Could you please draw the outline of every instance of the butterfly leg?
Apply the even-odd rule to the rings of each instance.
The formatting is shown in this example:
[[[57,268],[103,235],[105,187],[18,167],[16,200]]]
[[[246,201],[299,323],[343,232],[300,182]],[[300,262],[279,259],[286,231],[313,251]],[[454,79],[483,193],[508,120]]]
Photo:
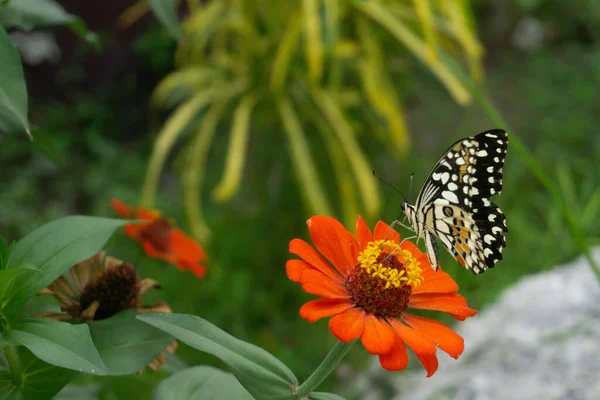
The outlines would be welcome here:
[[[407,225],[401,221],[397,219],[391,222],[390,227],[388,234],[389,237],[389,234],[393,228],[394,226],[399,225],[409,230],[413,231],[412,227],[411,227]]]
[[[402,239],[402,241],[398,244],[396,246],[383,261],[387,260],[388,258],[393,256],[394,254],[400,247],[404,241],[409,240],[416,238],[416,235]]]
[[[413,250],[412,255],[414,258],[414,255],[419,246],[419,242],[422,238],[422,236],[420,237],[417,236],[419,235],[415,235],[405,239],[404,240],[416,238],[417,239],[415,243],[414,249]]]
[[[402,245],[403,242],[409,240],[411,240],[417,238],[417,235],[414,235],[403,239],[402,240],[398,246]]]
[[[399,225],[407,229],[411,230],[413,229],[399,220],[397,219],[393,221],[392,222],[389,227],[388,232],[385,239],[388,240],[393,229],[395,225]]]

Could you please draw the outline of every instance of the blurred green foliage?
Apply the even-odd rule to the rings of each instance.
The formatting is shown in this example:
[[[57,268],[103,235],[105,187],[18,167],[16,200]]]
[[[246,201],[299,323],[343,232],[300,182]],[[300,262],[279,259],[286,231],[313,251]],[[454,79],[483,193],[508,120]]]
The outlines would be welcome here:
[[[0,2],[0,59],[2,63],[2,69],[0,73],[0,133],[6,133],[25,132],[30,139],[32,138],[28,119],[28,101],[26,85],[20,56],[7,32],[10,28],[16,28],[26,32],[38,28],[52,27],[64,25],[69,27],[74,33],[78,34],[97,49],[99,48],[99,42],[97,36],[92,32],[88,31],[86,24],[77,16],[67,13],[61,5],[51,0],[21,0],[17,1],[6,1]]]
[[[285,145],[285,137],[271,140],[250,137],[248,163],[240,193],[231,202],[215,206],[204,192],[203,210],[214,237],[207,250],[211,257],[206,280],[194,280],[191,275],[144,257],[123,233],[111,240],[110,254],[135,263],[143,277],[153,277],[163,284],[162,293],[152,295],[166,299],[175,311],[200,315],[234,335],[266,348],[292,367],[300,380],[308,376],[335,342],[324,320],[311,325],[298,316],[299,305],[312,298],[285,277],[285,262],[290,256],[286,247],[292,237],[308,237],[302,193],[293,180],[294,167],[287,152],[277,151]],[[136,40],[138,65],[152,66],[131,71],[119,80],[105,84],[91,93],[74,91],[67,100],[32,100],[30,119],[43,128],[47,147],[34,141],[34,151],[28,141],[0,136],[0,231],[5,239],[15,239],[48,220],[71,213],[110,215],[109,200],[112,196],[135,203],[153,140],[147,137],[146,98],[156,82],[170,71],[174,44],[163,31],[154,30]],[[488,61],[487,91],[556,184],[582,226],[590,244],[600,244],[599,204],[600,160],[600,137],[597,133],[600,98],[599,50],[592,46],[574,44],[542,49],[527,55],[510,50],[496,51]],[[495,200],[507,214],[509,230],[505,259],[493,270],[474,278],[444,253],[442,266],[456,279],[469,303],[476,309],[494,300],[502,290],[525,274],[543,270],[576,256],[579,252],[562,219],[556,205],[509,146],[503,194]],[[400,67],[410,69],[412,80],[397,82],[405,93],[404,102],[414,145],[403,162],[393,158],[383,142],[361,138],[362,149],[381,175],[404,192],[408,192],[410,172],[415,172],[415,183],[418,187],[441,152],[454,140],[493,127],[478,108],[460,108],[432,76],[415,68],[412,61],[404,60]],[[101,398],[127,398],[129,391],[151,387],[166,374],[147,372],[140,377],[108,378]],[[178,175],[165,173],[156,205],[182,224],[184,220]],[[224,162],[226,140],[216,140],[208,156],[204,180],[207,187],[215,187],[221,179],[220,167]],[[383,219],[388,221],[400,215],[401,197],[383,187]],[[215,359],[183,347],[177,353],[191,364],[206,362],[219,365]],[[357,365],[367,357],[363,351],[351,351],[349,361]],[[318,161],[327,160],[326,149],[310,144]],[[337,184],[334,176],[323,176],[322,183],[326,191]],[[392,41],[384,41],[384,51],[398,44]],[[158,115],[150,114],[149,123],[158,125]],[[222,125],[216,135],[227,135]]]
[[[575,7],[571,7],[568,2],[557,0],[514,0],[516,8],[515,13],[517,14],[539,18],[551,31],[551,36],[562,41],[570,41],[575,40],[580,41],[591,42],[600,40],[600,28],[598,24],[600,20],[600,4],[594,0],[578,0]]]
[[[231,200],[239,190],[242,180],[254,187],[254,181],[247,171],[248,158],[257,154],[252,142],[279,148],[290,159],[305,207],[311,213],[338,216],[350,227],[359,212],[371,217],[378,216],[381,208],[380,193],[371,175],[371,161],[361,149],[365,141],[375,139],[399,159],[410,150],[410,138],[402,109],[402,86],[393,82],[409,79],[411,71],[399,64],[417,58],[444,85],[456,102],[465,105],[472,99],[470,94],[438,53],[441,47],[458,59],[465,57],[475,78],[480,78],[482,49],[475,35],[470,8],[465,1],[425,1],[405,2],[304,0],[285,3],[218,1],[186,1],[189,13],[177,31],[174,8],[164,7],[164,2],[149,2],[157,17],[179,41],[175,55],[176,71],[163,78],[152,96],[152,105],[173,110],[158,134],[149,163],[142,194],[142,204],[151,207],[166,160],[174,152],[178,154],[178,167],[184,192],[184,205],[192,233],[205,241],[209,238],[210,226],[203,218],[201,195],[207,171],[223,167],[222,177],[212,190],[212,199],[219,204]],[[209,152],[217,147],[226,154],[222,164],[209,159]],[[225,129],[230,132],[228,139],[223,139]],[[330,174],[337,179],[330,185]],[[182,141],[182,149],[173,149]]]

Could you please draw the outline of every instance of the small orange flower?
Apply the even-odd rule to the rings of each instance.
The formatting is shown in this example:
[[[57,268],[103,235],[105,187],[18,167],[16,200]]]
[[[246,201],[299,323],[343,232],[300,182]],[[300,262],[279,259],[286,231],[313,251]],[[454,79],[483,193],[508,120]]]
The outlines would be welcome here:
[[[431,377],[437,369],[436,346],[456,359],[464,350],[464,341],[458,334],[437,321],[404,313],[409,308],[443,311],[460,320],[475,315],[478,311],[468,308],[465,298],[456,293],[458,286],[443,270],[433,271],[427,257],[410,241],[399,241],[400,235],[383,222],[378,222],[373,234],[360,216],[357,220],[356,238],[332,217],[315,216],[307,221],[311,237],[317,251],[308,243],[300,239],[293,239],[289,246],[290,252],[299,256],[301,260],[289,260],[286,265],[287,275],[293,281],[301,284],[304,291],[323,297],[304,304],[300,310],[301,317],[313,322],[321,318],[332,316],[329,325],[331,331],[341,342],[349,342],[360,337],[364,346],[369,353],[378,355],[382,367],[388,370],[402,370],[408,365],[406,346],[412,349]]]
[[[143,220],[150,221],[149,223],[131,224],[125,225],[124,229],[128,236],[141,243],[145,251],[149,256],[161,259],[174,265],[178,268],[190,270],[196,277],[201,278],[205,276],[205,269],[203,262],[206,258],[206,254],[202,247],[193,239],[188,236],[181,230],[173,227],[169,220],[161,216],[160,212],[156,210],[150,210],[140,207],[134,207],[123,203],[117,199],[112,199],[112,205],[115,211],[126,219]]]

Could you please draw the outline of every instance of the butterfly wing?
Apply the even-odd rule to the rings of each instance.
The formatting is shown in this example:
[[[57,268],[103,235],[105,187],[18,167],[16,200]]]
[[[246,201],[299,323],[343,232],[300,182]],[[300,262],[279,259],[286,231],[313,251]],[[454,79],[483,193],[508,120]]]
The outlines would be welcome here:
[[[505,131],[497,129],[484,132],[472,137],[459,140],[448,149],[433,168],[418,195],[415,209],[424,211],[420,214],[425,216],[424,227],[439,238],[447,249],[461,264],[476,274],[494,266],[502,257],[502,250],[505,246],[506,221],[504,215],[498,207],[490,201],[490,197],[501,192],[502,186],[502,173],[508,142],[508,137]]]
[[[483,272],[488,267],[485,255],[486,253],[482,239],[481,232],[477,224],[473,219],[471,214],[457,206],[445,204],[434,204],[430,209],[427,220],[432,221],[426,224],[426,229],[439,237],[442,243],[459,264],[477,274]]]
[[[471,207],[472,217],[478,226],[483,243],[485,260],[488,268],[493,268],[497,262],[502,259],[502,250],[506,246],[505,233],[508,232],[505,216],[498,206],[490,201],[491,197],[502,192],[503,170],[508,143],[508,137],[506,132],[497,130],[485,132],[476,136],[475,139],[481,136],[480,145],[485,150],[486,155],[478,158],[476,162],[475,180],[469,190],[471,194]]]
[[[424,237],[427,255],[430,263],[434,271],[438,270],[439,264],[439,253],[435,237],[430,231],[426,230],[424,232]]]

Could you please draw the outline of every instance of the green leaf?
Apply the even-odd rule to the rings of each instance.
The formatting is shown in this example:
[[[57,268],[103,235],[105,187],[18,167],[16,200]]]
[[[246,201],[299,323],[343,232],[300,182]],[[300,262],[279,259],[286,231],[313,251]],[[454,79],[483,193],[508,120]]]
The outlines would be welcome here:
[[[125,224],[125,220],[79,216],[70,216],[46,224],[26,236],[15,244],[9,264],[7,269],[30,267],[32,266],[40,270],[40,273],[23,275],[17,277],[11,292],[10,298],[5,308],[5,313],[13,313],[30,298],[46,287],[75,264],[92,256],[102,248],[115,229]]]
[[[172,335],[177,339],[190,346],[213,355],[219,358],[228,365],[233,373],[243,386],[257,399],[289,399],[292,394],[292,388],[297,386],[298,382],[292,371],[280,361],[269,353],[258,347],[240,340],[232,336],[205,320],[196,316],[181,314],[146,314],[137,316],[137,318],[158,328]]]
[[[179,21],[177,15],[177,1],[173,0],[148,0],[148,3],[156,17],[159,21],[172,36],[177,39],[181,39],[182,33]]]
[[[26,320],[2,332],[3,337],[7,344],[17,344],[25,346],[35,355],[42,360],[50,364],[65,368],[103,376],[107,373],[107,369],[93,343],[88,326],[84,324],[77,325],[46,319],[39,318]]]
[[[32,127],[32,135],[36,139],[31,143],[36,151],[46,158],[58,169],[65,168],[69,159],[69,147],[63,145],[64,138],[43,128],[37,127]]]
[[[98,40],[97,35],[88,31],[87,26],[80,18],[65,11],[61,5],[51,0],[14,0],[4,6],[0,6],[0,24],[7,28],[13,27],[28,31],[35,28],[66,25],[75,33],[94,45],[98,45]]]
[[[8,264],[14,243],[14,242],[7,246],[6,245],[1,237],[0,238],[0,269],[5,269]]]
[[[28,107],[27,91],[22,67],[19,55],[0,23],[0,60],[2,60],[2,68],[0,68],[0,132],[10,133],[23,132],[29,132],[30,129],[27,117]]]
[[[12,269],[4,270],[0,270],[0,305],[2,304],[7,294],[11,292],[15,281],[16,277],[21,274],[36,272],[40,271],[33,268],[14,268]]]
[[[52,399],[60,390],[77,376],[78,372],[50,365],[36,357],[30,351],[23,347],[19,347],[17,353],[20,361],[21,371],[21,385],[16,385],[12,374],[6,369],[0,370],[0,399]]]
[[[121,375],[134,373],[142,369],[158,356],[165,351],[166,347],[173,342],[173,338],[162,331],[140,321],[135,318],[138,312],[132,311],[125,311],[107,319],[88,323],[92,339],[96,347],[108,369],[108,375]]]
[[[15,384],[12,377],[11,373],[7,370],[0,370],[0,399],[6,400],[11,399],[22,399],[23,395],[19,393],[19,390]]]
[[[14,0],[4,6],[0,6],[0,24],[8,28],[14,27],[24,30],[31,30],[37,27],[41,27],[63,25],[70,23],[76,17],[66,12],[58,3],[48,0]]]
[[[308,398],[312,400],[345,400],[344,398],[338,395],[332,393],[320,392],[313,392],[308,395]]]
[[[97,400],[101,397],[97,396],[102,388],[101,382],[92,382],[94,383],[80,385],[78,384],[71,384],[66,386],[58,393],[53,398],[53,400]]]
[[[153,393],[152,400],[168,400],[172,399],[185,400],[197,399],[212,400],[229,399],[250,400],[254,399],[235,378],[233,375],[224,372],[216,368],[208,366],[197,366],[175,373],[170,377],[162,381]]]
[[[155,372],[146,372],[139,375],[111,376],[101,378],[101,390],[95,399],[112,400],[145,399],[150,399],[153,392],[161,381],[168,378],[169,374],[164,371],[164,367]]]

